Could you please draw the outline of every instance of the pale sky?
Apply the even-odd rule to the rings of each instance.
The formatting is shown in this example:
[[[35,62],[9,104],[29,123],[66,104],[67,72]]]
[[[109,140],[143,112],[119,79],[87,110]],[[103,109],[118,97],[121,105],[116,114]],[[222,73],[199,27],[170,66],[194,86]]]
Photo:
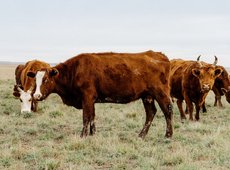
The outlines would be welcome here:
[[[104,52],[108,51],[119,52],[139,52],[149,50],[160,51],[166,54],[170,59],[177,58],[195,60],[199,54],[204,61],[213,63],[215,54],[219,59],[219,64],[225,66],[230,67],[230,0],[0,0],[0,61],[10,61],[25,62],[29,60],[36,59],[54,63],[62,62],[73,56],[86,52]]]

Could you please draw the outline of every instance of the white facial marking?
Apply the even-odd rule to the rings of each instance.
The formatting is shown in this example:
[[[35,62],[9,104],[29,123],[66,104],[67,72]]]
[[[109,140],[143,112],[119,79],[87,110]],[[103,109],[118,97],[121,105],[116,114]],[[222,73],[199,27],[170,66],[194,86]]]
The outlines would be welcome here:
[[[21,113],[24,112],[31,112],[31,108],[32,100],[31,92],[29,91],[26,92],[22,90],[23,91],[20,91],[21,106]]]
[[[45,71],[38,71],[35,78],[36,78],[36,90],[34,94],[34,98],[37,99],[39,99],[42,95],[40,90],[41,84],[42,86],[42,81],[45,74]]]

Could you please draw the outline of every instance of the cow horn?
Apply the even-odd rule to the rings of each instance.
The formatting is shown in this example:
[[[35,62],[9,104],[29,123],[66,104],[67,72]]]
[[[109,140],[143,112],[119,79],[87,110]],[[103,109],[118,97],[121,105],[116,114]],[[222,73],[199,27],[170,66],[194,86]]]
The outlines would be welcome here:
[[[199,55],[197,59],[197,63],[198,63],[201,68],[202,66],[202,65],[200,61],[200,59],[201,55]]]
[[[16,85],[17,90],[21,93],[22,92],[24,91],[19,87],[21,86],[17,85]]]
[[[200,60],[201,55],[199,55],[197,59],[198,63]]]
[[[215,60],[213,64],[215,67],[217,65],[218,59],[215,55],[214,58],[215,56]]]
[[[30,93],[31,94],[33,89],[32,85],[28,91],[27,89],[27,93]]]

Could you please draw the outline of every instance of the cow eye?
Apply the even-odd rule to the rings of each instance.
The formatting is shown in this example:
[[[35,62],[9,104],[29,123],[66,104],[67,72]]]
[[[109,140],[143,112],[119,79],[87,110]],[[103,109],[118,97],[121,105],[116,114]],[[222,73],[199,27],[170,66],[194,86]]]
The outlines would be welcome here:
[[[22,102],[21,98],[20,101],[21,102]]]
[[[47,83],[48,81],[48,79],[44,79],[43,82],[43,83]]]
[[[31,100],[33,99],[29,99],[29,102],[33,101]]]

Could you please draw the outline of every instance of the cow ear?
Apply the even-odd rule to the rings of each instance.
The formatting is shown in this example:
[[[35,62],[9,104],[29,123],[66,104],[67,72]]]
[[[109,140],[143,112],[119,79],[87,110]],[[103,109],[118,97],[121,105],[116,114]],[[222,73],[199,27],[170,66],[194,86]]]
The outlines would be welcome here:
[[[33,78],[36,76],[36,73],[35,73],[31,71],[29,71],[28,73],[27,71],[27,76]]]
[[[219,77],[221,74],[223,70],[221,68],[217,68],[215,71],[215,77]]]
[[[227,92],[228,91],[224,88],[221,88],[221,90],[225,95]]]
[[[52,76],[56,76],[58,74],[58,70],[56,68],[52,68],[49,72],[49,74],[52,78]]]
[[[200,70],[195,68],[196,69],[192,69],[192,74],[197,77],[201,76],[200,75]]]
[[[18,91],[14,91],[13,94],[16,98],[20,97],[20,93]]]

